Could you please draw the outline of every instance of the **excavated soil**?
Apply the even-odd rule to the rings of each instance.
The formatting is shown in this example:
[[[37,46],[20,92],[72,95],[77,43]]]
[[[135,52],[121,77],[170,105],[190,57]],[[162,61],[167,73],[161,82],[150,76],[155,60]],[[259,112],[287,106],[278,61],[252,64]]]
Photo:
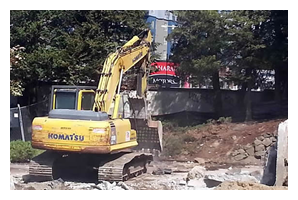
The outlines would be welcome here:
[[[172,137],[170,136],[175,135],[180,135],[184,137],[193,138],[192,142],[186,142],[180,147],[184,149],[180,155],[165,156],[164,159],[168,159],[188,161],[194,161],[195,158],[201,158],[205,159],[206,164],[211,167],[215,165],[222,166],[223,163],[227,163],[237,165],[243,165],[252,164],[261,165],[260,160],[256,159],[237,161],[232,160],[230,155],[232,152],[234,150],[241,146],[251,143],[259,136],[267,132],[272,133],[277,132],[279,123],[287,119],[276,119],[274,120],[259,122],[256,121],[248,123],[233,123],[211,124],[207,124],[196,129],[190,129],[182,133],[177,132],[168,130],[164,131],[164,138]]]

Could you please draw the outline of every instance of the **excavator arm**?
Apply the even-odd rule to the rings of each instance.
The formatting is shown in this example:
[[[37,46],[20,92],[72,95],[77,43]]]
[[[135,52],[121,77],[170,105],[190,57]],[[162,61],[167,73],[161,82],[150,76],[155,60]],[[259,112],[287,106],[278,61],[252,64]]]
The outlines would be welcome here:
[[[96,92],[94,105],[93,107],[93,111],[99,111],[108,113],[110,109],[112,103],[114,100],[114,110],[112,116],[113,119],[117,118],[118,111],[120,98],[120,90],[123,74],[136,65],[140,63],[141,71],[146,72],[146,67],[150,58],[150,49],[152,37],[151,33],[148,29],[138,36],[135,36],[123,46],[114,53],[111,53],[106,60],[105,60],[100,79]],[[145,92],[146,84],[146,73],[142,73],[141,77],[138,82],[142,85],[141,90],[138,94]],[[116,91],[118,85],[118,91]]]

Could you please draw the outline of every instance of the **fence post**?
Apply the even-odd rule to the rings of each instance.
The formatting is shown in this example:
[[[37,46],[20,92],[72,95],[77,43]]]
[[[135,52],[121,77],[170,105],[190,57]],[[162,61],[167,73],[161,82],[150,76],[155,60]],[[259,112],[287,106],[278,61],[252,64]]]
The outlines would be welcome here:
[[[25,142],[24,132],[23,125],[22,115],[20,106],[18,103],[19,116],[19,120],[21,132],[22,140]]]

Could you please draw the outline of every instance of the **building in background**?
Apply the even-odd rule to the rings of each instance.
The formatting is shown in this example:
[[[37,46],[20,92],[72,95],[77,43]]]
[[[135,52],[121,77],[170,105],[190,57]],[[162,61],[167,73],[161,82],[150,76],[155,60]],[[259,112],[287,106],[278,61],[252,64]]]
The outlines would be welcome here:
[[[158,55],[158,59],[151,65],[156,67],[157,72],[152,72],[149,77],[149,85],[158,85],[162,87],[181,87],[181,83],[180,79],[176,76],[175,69],[179,64],[168,62],[171,53],[171,49],[172,43],[166,40],[167,37],[177,25],[177,16],[173,15],[173,13],[169,10],[149,10],[147,16],[147,22],[150,26],[153,38],[153,42],[157,45],[156,49],[154,53]]]

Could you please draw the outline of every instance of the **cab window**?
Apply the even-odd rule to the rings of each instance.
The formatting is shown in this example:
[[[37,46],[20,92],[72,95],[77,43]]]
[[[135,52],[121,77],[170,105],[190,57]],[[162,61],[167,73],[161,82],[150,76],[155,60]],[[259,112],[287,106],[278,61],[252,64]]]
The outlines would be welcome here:
[[[76,97],[76,93],[74,92],[56,92],[55,109],[75,109]]]
[[[81,110],[92,110],[94,102],[94,93],[92,92],[83,92],[82,95]]]

